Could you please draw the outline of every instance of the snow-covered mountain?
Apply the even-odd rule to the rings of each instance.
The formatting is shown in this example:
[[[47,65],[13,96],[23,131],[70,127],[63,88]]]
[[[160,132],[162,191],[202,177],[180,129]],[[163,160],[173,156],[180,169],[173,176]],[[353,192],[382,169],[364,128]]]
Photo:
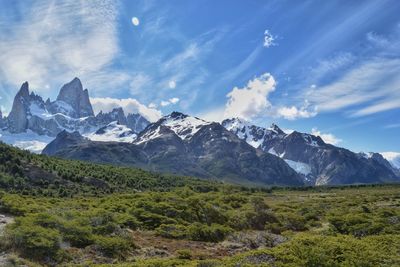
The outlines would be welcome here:
[[[274,138],[281,138],[286,135],[277,125],[273,124],[268,128],[265,128],[254,125],[242,119],[238,118],[233,118],[231,119],[227,119],[222,122],[222,125],[228,130],[234,133],[240,138],[244,140],[251,145],[256,148],[263,149],[263,145],[265,142]]]
[[[63,133],[58,135],[56,139],[47,146],[43,152],[48,155],[55,155],[60,157],[123,165],[134,166],[156,171],[227,181],[244,184],[273,185],[303,185],[301,178],[283,159],[254,148],[227,130],[219,123],[205,121],[201,119],[177,112],[174,112],[149,125],[139,133],[137,138],[132,144],[108,143],[101,143],[81,138],[75,135]]]
[[[186,141],[190,139],[204,126],[210,125],[212,123],[203,120],[196,117],[189,116],[185,114],[178,112],[172,112],[171,114],[163,117],[157,122],[153,124],[147,129],[141,133],[135,141],[136,144],[144,143],[156,138],[162,135],[163,130],[168,129],[176,134],[181,140]]]
[[[44,101],[41,96],[29,91],[29,86],[28,82],[24,82],[14,99],[12,109],[8,117],[4,118],[0,117],[0,140],[13,145],[36,152],[40,152],[58,133],[65,130],[69,132],[77,131],[81,134],[99,141],[120,141],[125,142],[132,141],[136,135],[146,127],[149,123],[144,117],[139,114],[129,114],[126,116],[122,108],[118,108],[106,113],[101,112],[95,116],[90,100],[88,90],[83,88],[81,81],[76,78],[62,87],[55,101],[48,99]]]
[[[312,185],[339,184],[364,183],[385,182],[400,182],[399,172],[395,171],[385,159],[379,153],[364,154],[354,153],[346,149],[327,144],[318,136],[306,133],[301,133],[296,131],[286,134],[275,123],[271,127],[265,128],[253,125],[240,119],[235,118],[223,121],[222,125],[252,146],[277,156],[285,160],[288,165],[304,177],[305,182]]]

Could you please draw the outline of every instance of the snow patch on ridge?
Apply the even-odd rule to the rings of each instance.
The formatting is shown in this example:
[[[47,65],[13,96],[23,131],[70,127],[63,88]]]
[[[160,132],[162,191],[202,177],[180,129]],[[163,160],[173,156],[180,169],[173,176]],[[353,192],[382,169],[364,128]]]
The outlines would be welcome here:
[[[106,142],[120,142],[129,143],[133,142],[136,138],[137,136],[131,129],[124,125],[120,125],[117,121],[113,121],[115,122],[112,122],[106,126],[101,128],[95,132],[88,134],[87,134],[83,136],[93,141]]]
[[[53,115],[48,112],[47,110],[39,106],[37,103],[34,102],[30,104],[29,108],[31,116],[36,116],[44,120],[49,120],[53,118]]]
[[[199,131],[201,127],[211,124],[211,123],[195,117],[188,116],[181,114],[183,115],[175,117],[170,115],[164,118],[166,119],[161,124],[169,128],[177,134],[182,140],[186,140],[190,139],[193,135]]]
[[[135,141],[136,144],[140,144],[145,143],[153,139],[155,139],[162,136],[162,134],[160,132],[161,129],[159,125],[154,131],[151,131],[147,132],[141,136],[137,139]]]

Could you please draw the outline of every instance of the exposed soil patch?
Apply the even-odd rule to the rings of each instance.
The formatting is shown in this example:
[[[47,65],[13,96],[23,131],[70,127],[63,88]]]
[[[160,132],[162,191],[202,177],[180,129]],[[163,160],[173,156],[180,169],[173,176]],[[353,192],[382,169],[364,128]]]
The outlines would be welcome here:
[[[170,239],[162,237],[157,235],[151,231],[133,231],[132,234],[135,243],[140,249],[136,250],[137,256],[145,258],[160,257],[169,257],[178,255],[178,251],[183,250],[189,250],[193,252],[192,257],[197,259],[214,258],[220,258],[231,255],[232,251],[229,249],[224,247],[217,243],[202,242],[196,241],[182,240]]]
[[[185,240],[170,239],[159,236],[151,231],[133,231],[132,234],[135,244],[141,248],[135,251],[136,257],[144,258],[165,257],[175,257],[179,255],[179,251],[184,250],[188,250],[192,252],[192,259],[216,259],[234,255],[238,253],[254,249],[275,246],[285,241],[283,237],[278,235],[274,235],[263,231],[253,231],[237,233],[227,238],[226,241],[219,243],[204,242]]]

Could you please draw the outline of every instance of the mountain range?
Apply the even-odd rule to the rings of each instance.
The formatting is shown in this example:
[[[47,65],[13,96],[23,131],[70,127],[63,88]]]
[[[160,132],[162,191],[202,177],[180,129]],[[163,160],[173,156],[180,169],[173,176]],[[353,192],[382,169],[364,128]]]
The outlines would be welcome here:
[[[71,132],[78,131],[89,138],[96,140],[102,140],[105,138],[114,141],[130,141],[149,124],[149,120],[138,114],[126,114],[122,108],[116,108],[109,112],[105,113],[101,112],[95,116],[89,97],[89,93],[87,89],[83,89],[82,83],[78,78],[74,78],[73,80],[62,87],[55,101],[48,99],[44,101],[41,96],[29,91],[29,86],[28,82],[23,83],[20,89],[15,96],[11,111],[7,117],[0,117],[1,139],[7,143],[16,144],[23,148],[27,144],[31,144],[35,140],[41,140],[42,146],[32,148],[35,152],[40,152],[46,144],[50,142],[57,134],[64,130]]]
[[[336,185],[340,184],[400,182],[400,170],[394,159],[390,162],[378,153],[357,153],[325,143],[320,137],[295,131],[286,133],[274,124],[267,128],[257,126],[238,118],[227,119],[220,123],[207,121],[175,111],[152,123],[139,114],[126,114],[122,108],[116,108],[110,112],[94,114],[87,89],[83,89],[81,81],[77,77],[61,88],[56,101],[44,100],[29,90],[28,82],[24,83],[15,98],[10,114],[4,119],[0,114],[1,137],[3,141],[17,145],[25,144],[19,139],[27,134],[43,142],[43,154],[59,157],[126,166],[134,166],[153,171],[220,180],[242,184],[267,185]]]

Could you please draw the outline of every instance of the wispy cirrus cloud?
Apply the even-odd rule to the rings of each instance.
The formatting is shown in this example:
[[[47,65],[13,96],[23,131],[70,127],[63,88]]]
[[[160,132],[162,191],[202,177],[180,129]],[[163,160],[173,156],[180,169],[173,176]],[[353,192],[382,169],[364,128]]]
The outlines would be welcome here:
[[[350,116],[363,116],[400,107],[400,78],[398,74],[400,71],[400,59],[374,58],[359,64],[335,81],[324,86],[318,87],[307,92],[307,99],[321,111],[333,111],[351,107],[358,105],[363,105],[362,107],[350,112]]]
[[[400,128],[400,123],[392,123],[394,124],[389,124],[385,126],[384,127],[384,128],[389,129]]]
[[[311,72],[312,79],[322,85],[304,90],[303,94],[303,98],[309,101],[310,105],[316,107],[319,112],[325,112],[342,111],[350,117],[358,117],[365,116],[394,109],[400,108],[400,62],[400,26],[399,26],[388,36],[384,36],[369,32],[365,35],[366,43],[366,48],[359,55],[347,53],[341,54],[337,57],[326,61]],[[335,77],[328,82],[320,82],[333,73],[335,73]]]
[[[105,71],[119,53],[117,34],[117,25],[118,6],[115,1],[103,0],[101,1],[36,1],[33,5],[22,10],[23,16],[11,12],[7,19],[15,22],[11,24],[0,24],[0,33],[2,37],[0,41],[0,80],[9,85],[17,86],[27,79],[36,91],[49,91],[52,85],[67,81],[76,76],[92,80],[90,75],[105,75]]]

